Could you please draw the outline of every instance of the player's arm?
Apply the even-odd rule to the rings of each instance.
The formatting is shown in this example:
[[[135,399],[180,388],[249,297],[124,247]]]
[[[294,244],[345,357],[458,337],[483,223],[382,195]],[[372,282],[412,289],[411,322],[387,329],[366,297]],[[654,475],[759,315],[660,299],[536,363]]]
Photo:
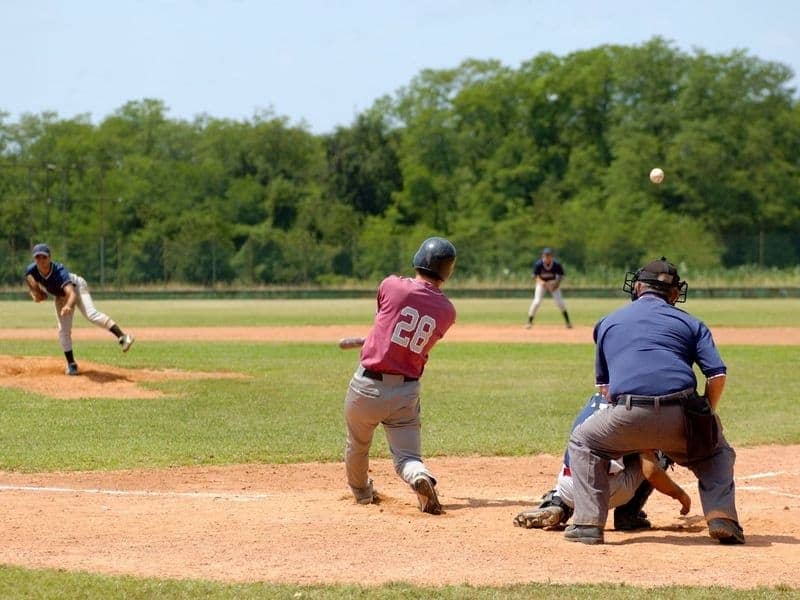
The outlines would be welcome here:
[[[37,303],[41,302],[47,298],[46,293],[44,292],[31,274],[27,274],[26,277],[26,282],[28,286],[28,290],[31,297]]]
[[[708,399],[712,409],[715,410],[723,391],[726,381],[726,374],[719,374],[706,380],[706,384],[704,394]]]
[[[654,453],[650,451],[640,453],[643,476],[653,485],[656,490],[679,501],[682,506],[680,513],[683,515],[688,514],[691,507],[691,500],[687,493],[676,483],[671,479],[667,473],[658,465],[656,457]]]
[[[70,282],[63,287],[66,294],[67,298],[65,305],[61,308],[61,315],[65,316],[71,312],[77,302],[78,296],[75,285]]]

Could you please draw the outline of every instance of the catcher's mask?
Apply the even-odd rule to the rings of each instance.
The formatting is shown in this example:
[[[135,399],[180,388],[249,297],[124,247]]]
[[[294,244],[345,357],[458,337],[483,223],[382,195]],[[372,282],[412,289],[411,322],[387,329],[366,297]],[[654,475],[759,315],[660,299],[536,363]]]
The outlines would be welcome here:
[[[651,289],[663,297],[668,298],[673,289],[677,289],[679,293],[675,303],[681,303],[686,301],[688,286],[687,282],[680,280],[676,267],[662,256],[660,259],[652,262],[635,272],[627,271],[622,290],[630,294],[632,301],[637,299],[635,284],[640,281],[644,283]]]
[[[453,244],[444,238],[438,237],[432,237],[425,240],[413,257],[413,267],[418,271],[426,275],[442,281],[447,280],[453,272],[456,255],[456,250]]]

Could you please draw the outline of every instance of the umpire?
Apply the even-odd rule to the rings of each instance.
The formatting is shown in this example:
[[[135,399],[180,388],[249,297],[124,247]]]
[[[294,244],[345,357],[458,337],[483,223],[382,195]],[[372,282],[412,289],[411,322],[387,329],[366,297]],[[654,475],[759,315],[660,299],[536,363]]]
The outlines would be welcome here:
[[[673,305],[686,299],[687,283],[680,280],[676,267],[663,257],[626,276],[623,290],[631,294],[633,302],[601,319],[594,328],[596,384],[613,405],[574,430],[569,441],[575,508],[573,524],[565,530],[565,539],[590,544],[603,543],[603,529],[607,518],[609,498],[608,463],[613,457],[659,448],[676,462],[689,468],[697,477],[700,498],[710,536],[724,544],[743,544],[745,539],[737,517],[733,476],[735,453],[725,439],[715,410],[726,382],[726,367],[705,324]],[[692,367],[696,363],[706,379],[704,395],[696,393],[697,380]]]

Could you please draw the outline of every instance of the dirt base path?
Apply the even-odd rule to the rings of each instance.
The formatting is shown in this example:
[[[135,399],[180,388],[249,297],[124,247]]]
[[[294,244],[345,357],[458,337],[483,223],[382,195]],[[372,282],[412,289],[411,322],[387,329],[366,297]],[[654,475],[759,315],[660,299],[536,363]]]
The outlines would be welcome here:
[[[413,493],[394,473],[389,460],[373,460],[371,472],[382,499],[379,505],[355,505],[344,483],[342,464],[260,465],[139,471],[30,474],[0,473],[0,540],[0,563],[143,576],[299,583],[361,583],[375,585],[400,580],[427,586],[451,584],[496,585],[529,582],[609,582],[648,586],[678,584],[747,587],[783,584],[800,588],[797,560],[800,541],[800,447],[764,447],[738,450],[736,495],[748,544],[734,547],[722,546],[708,538],[691,473],[678,467],[674,474],[692,496],[694,505],[688,517],[680,517],[677,503],[655,492],[647,508],[655,529],[636,533],[606,532],[606,545],[593,547],[564,541],[561,532],[513,528],[512,518],[552,485],[561,458],[550,456],[523,458],[434,458],[427,461],[439,478],[444,516],[420,514]]]
[[[342,337],[367,335],[370,327],[337,326],[318,326],[190,327],[153,327],[134,329],[138,344],[148,341],[252,341],[261,342],[302,341],[334,343]],[[456,323],[448,333],[444,343],[458,342],[563,343],[592,343],[592,327],[577,326],[572,329],[551,325],[537,325],[529,330],[517,325],[464,325]],[[713,334],[717,344],[746,345],[800,345],[800,327],[747,328],[713,327]],[[39,328],[20,328],[16,329],[0,329],[0,339],[57,339],[55,330]],[[96,327],[85,326],[74,328],[73,335],[74,340],[109,340],[108,332]]]

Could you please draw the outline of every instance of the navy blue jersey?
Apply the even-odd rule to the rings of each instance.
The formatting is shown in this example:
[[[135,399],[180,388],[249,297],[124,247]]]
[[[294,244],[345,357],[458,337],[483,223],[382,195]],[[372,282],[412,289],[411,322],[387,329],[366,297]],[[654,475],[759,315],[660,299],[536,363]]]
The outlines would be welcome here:
[[[38,270],[36,263],[30,264],[26,271],[26,275],[32,275],[35,280],[39,283],[51,294],[55,296],[65,296],[64,286],[72,283],[69,272],[64,265],[58,262],[51,261],[51,270],[46,278]]]
[[[669,304],[657,294],[645,293],[635,301],[600,320],[593,331],[596,348],[595,372],[597,385],[609,385],[609,399],[621,394],[632,394],[650,396],[664,395],[695,387],[698,383],[692,366],[696,363],[706,378],[726,373],[726,367],[721,358],[708,328],[697,318]]]
[[[534,264],[532,274],[538,277],[544,281],[551,281],[564,276],[564,271],[562,265],[557,260],[553,259],[549,267],[545,266],[543,259],[539,258]]]
[[[574,430],[596,412],[602,408],[606,408],[608,405],[606,398],[600,394],[595,394],[590,397],[586,405],[577,416],[574,421],[571,428],[571,432]],[[570,466],[568,450],[565,452],[563,461],[565,466]]]

